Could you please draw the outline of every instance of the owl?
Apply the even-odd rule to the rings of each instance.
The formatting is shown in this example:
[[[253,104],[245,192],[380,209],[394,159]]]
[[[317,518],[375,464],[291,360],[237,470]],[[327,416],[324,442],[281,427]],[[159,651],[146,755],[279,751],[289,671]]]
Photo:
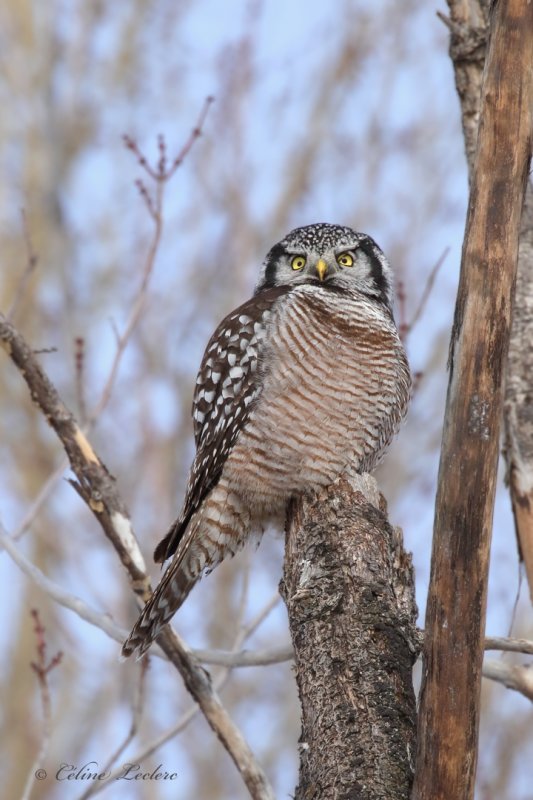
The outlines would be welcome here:
[[[154,552],[155,562],[171,561],[123,647],[123,655],[143,654],[183,602],[196,582],[227,556],[232,556],[254,535],[260,534],[267,524],[283,526],[289,500],[328,485],[344,472],[368,472],[375,468],[406,413],[411,385],[410,371],[392,314],[393,285],[390,267],[382,251],[370,236],[345,227],[329,224],[315,224],[293,230],[270,250],[261,268],[254,295],[222,320],[207,345],[196,382],[192,409],[196,454],[190,470],[182,511]]]

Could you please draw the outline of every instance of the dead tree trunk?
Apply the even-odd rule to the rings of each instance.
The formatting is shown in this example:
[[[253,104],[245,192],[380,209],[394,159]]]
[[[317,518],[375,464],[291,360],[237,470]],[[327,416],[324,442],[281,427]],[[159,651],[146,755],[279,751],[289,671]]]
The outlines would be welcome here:
[[[403,548],[401,530],[392,528],[387,520],[385,504],[373,479],[367,475],[341,480],[317,496],[294,503],[288,515],[284,574],[280,589],[287,606],[295,654],[296,674],[302,710],[301,759],[299,783],[295,796],[296,800],[406,800],[410,796],[415,752],[416,707],[412,684],[412,667],[417,654],[416,609],[411,561]]]
[[[521,223],[516,288],[505,386],[504,417],[505,456],[507,464],[507,472],[519,549],[525,565],[531,599],[533,603],[533,348],[530,344],[533,340],[533,187],[529,180]],[[453,64],[461,108],[463,129],[469,174],[473,169],[478,127],[481,95],[480,90],[486,51],[487,27],[489,0],[448,0],[451,16],[447,23],[451,30],[450,54]]]
[[[426,618],[423,684],[420,709],[417,762],[414,793],[416,800],[470,800],[474,795],[488,567],[503,398],[502,386],[509,341],[520,223],[531,152],[531,112],[533,100],[533,5],[527,0],[501,0],[493,5],[489,42],[483,80],[480,117],[459,288],[450,351],[450,376],[439,474],[430,587]]]

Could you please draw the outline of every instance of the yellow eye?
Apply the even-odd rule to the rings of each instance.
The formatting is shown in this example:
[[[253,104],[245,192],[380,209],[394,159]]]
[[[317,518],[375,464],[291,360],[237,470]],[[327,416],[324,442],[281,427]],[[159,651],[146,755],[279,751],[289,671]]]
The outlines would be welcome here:
[[[298,255],[293,257],[291,261],[291,265],[293,270],[302,270],[306,263],[306,258],[303,256]]]
[[[348,253],[342,253],[337,256],[337,262],[340,266],[345,267],[352,267],[354,264],[354,260],[352,256]]]

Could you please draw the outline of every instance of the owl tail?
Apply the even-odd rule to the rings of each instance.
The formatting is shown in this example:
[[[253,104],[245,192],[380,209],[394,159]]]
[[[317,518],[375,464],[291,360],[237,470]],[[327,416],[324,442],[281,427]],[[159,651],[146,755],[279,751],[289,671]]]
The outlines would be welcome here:
[[[183,558],[172,560],[161,581],[145,606],[122,648],[122,655],[125,659],[136,652],[137,661],[144,655],[163,628],[183,603],[194,585],[200,577],[202,570],[194,574],[184,568]]]
[[[222,480],[206,499],[201,509],[192,515],[186,531],[180,535],[176,551],[159,584],[147,603],[122,649],[123,658],[136,652],[137,658],[141,657],[184,601],[192,588],[205,572],[209,572],[226,557],[234,555],[243,545],[249,535],[250,515],[236,495],[229,491]],[[167,546],[168,534],[163,543]],[[174,535],[174,527],[169,534]]]

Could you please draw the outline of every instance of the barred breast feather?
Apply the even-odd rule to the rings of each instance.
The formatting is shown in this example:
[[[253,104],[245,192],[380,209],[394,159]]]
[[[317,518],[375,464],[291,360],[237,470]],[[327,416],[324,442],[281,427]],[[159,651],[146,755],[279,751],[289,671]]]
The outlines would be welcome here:
[[[383,307],[356,291],[336,291],[327,287],[303,285],[297,287],[279,301],[270,321],[261,361],[263,366],[262,389],[246,425],[228,456],[223,472],[230,485],[238,487],[258,518],[282,515],[289,497],[332,482],[347,467],[360,472],[373,470],[397,430],[406,411],[410,389],[410,372],[393,320]]]

